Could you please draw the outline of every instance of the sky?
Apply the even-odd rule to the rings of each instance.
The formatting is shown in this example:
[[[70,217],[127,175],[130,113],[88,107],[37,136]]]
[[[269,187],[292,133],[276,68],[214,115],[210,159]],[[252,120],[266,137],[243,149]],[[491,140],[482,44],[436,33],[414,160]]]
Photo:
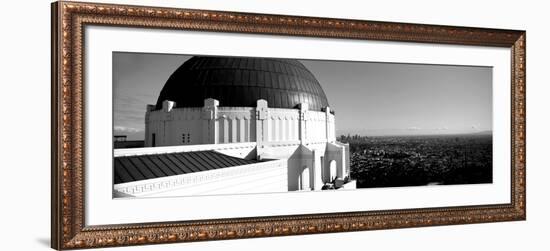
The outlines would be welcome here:
[[[326,94],[331,109],[335,111],[337,135],[358,134],[368,136],[419,135],[474,133],[492,130],[492,71],[490,67],[360,62],[309,60],[300,60],[316,77]],[[147,104],[155,104],[161,90],[171,73],[191,57],[184,55],[130,53],[114,52],[113,57],[113,82],[114,128],[115,135],[127,135],[129,140],[143,140],[145,108]]]

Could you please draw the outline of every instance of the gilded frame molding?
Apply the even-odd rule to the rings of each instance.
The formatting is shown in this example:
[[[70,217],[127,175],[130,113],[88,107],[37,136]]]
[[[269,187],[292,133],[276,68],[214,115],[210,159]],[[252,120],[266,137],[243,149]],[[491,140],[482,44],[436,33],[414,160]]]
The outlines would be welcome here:
[[[526,35],[525,31],[368,21],[273,15],[119,5],[70,2],[54,2],[52,6],[52,118],[51,127],[52,153],[51,172],[52,208],[51,246],[55,249],[69,249],[227,239],[383,229],[491,222],[526,220],[526,185],[525,181],[526,117],[525,89],[526,79]],[[207,31],[249,33],[351,39],[360,39],[505,47],[511,49],[511,92],[512,96],[511,109],[512,134],[511,144],[512,178],[511,204],[506,204],[356,212],[209,220],[97,226],[84,226],[84,168],[83,107],[85,103],[83,95],[83,33],[84,25],[102,25]]]

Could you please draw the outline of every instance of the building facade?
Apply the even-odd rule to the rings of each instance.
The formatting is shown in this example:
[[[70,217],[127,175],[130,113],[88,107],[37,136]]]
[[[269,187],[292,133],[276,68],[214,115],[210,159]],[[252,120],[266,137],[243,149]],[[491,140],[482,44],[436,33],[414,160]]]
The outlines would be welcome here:
[[[355,183],[349,179],[349,145],[336,142],[335,127],[335,115],[328,104],[328,100],[320,85],[311,72],[297,60],[253,58],[193,57],[187,61],[172,74],[161,91],[156,105],[147,105],[145,119],[145,149],[115,149],[115,176],[115,196],[189,195],[245,193],[354,188]],[[154,168],[167,170],[153,175]],[[145,160],[145,156],[152,156],[155,161]],[[212,168],[200,171],[200,165]],[[148,168],[151,175],[144,175]],[[126,172],[126,179],[119,177]],[[239,158],[246,161],[240,161],[232,158]],[[190,177],[196,178],[192,183]]]

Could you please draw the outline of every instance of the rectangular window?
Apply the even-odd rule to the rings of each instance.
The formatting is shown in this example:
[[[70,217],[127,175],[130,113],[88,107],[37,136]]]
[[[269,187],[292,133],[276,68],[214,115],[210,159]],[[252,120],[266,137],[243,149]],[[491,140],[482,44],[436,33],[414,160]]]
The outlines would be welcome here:
[[[154,133],[152,133],[152,139],[151,137],[152,144],[151,142],[153,148],[154,147],[156,146],[156,134]]]

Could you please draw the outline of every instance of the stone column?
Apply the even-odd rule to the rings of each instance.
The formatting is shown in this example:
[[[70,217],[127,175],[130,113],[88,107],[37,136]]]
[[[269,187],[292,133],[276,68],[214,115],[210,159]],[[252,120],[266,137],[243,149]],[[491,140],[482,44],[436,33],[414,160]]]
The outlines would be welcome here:
[[[347,157],[346,152],[346,148],[343,146],[339,146],[339,154],[338,158],[341,159],[338,161],[340,164],[337,169],[337,178],[342,180],[345,178],[346,174]]]
[[[321,162],[321,158],[319,153],[318,150],[313,150],[312,155],[312,159],[313,159],[312,163],[312,167],[313,171],[311,174],[313,179],[313,183],[311,186],[313,191],[314,190],[321,190],[323,185],[322,176],[322,167],[323,163]]]
[[[329,143],[331,140],[331,136],[330,132],[331,128],[330,123],[330,111],[331,111],[330,107],[326,107],[325,112],[325,131],[326,139]]]
[[[307,117],[308,109],[308,103],[300,103],[299,105],[300,109],[299,122],[299,139],[301,144],[303,145],[307,144],[307,123],[308,115]]]
[[[145,129],[144,146],[147,147],[152,146],[151,137],[151,127],[153,122],[151,121],[150,120],[150,113],[154,111],[155,109],[155,105],[148,104],[146,107],[145,122]]]
[[[350,177],[350,164],[351,158],[349,148],[349,143],[347,143],[343,146],[344,150],[344,155],[345,155],[344,159],[345,163],[343,166],[344,166],[344,178],[346,177]]]
[[[204,105],[202,111],[201,117],[202,121],[202,143],[209,144],[219,144],[219,135],[218,137],[219,132],[218,127],[219,129],[218,121],[217,121],[219,101],[211,98],[209,98],[204,100]]]
[[[258,159],[261,159],[261,156],[264,151],[265,144],[268,140],[268,104],[266,100],[260,99],[257,100],[257,104],[255,116],[256,132],[257,154]]]
[[[158,145],[161,146],[173,145],[174,143],[172,137],[172,130],[171,130],[173,125],[172,121],[173,119],[173,115],[172,111],[175,106],[176,106],[176,102],[168,100],[164,100],[162,103],[162,111],[164,112],[163,116],[164,118],[162,122],[161,130],[162,130],[157,137],[158,141]]]

